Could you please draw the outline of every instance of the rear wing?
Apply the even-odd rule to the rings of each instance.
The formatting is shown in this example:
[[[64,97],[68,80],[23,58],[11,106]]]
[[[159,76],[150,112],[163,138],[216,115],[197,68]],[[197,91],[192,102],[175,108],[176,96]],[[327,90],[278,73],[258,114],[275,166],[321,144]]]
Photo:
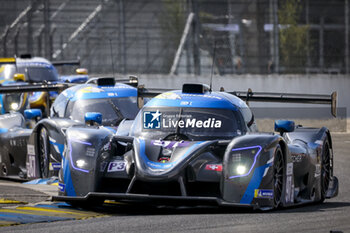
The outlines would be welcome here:
[[[63,66],[67,65],[76,66],[80,66],[80,60],[63,60],[61,61],[51,61],[51,63],[55,66]]]
[[[165,92],[170,91],[172,90],[170,89],[152,88],[145,88],[145,86],[143,85],[141,85],[137,87],[137,104],[138,108],[142,108],[144,104],[144,98],[152,98]]]
[[[16,59],[12,57],[10,59],[10,57],[8,58],[0,58],[0,66],[3,65],[9,64],[13,64],[16,65]]]
[[[4,86],[0,86],[0,94],[16,93],[31,92],[43,92],[56,91],[60,92],[67,88],[68,88],[74,85],[75,84],[66,83],[62,83],[60,84],[43,84],[23,85],[14,85]]]
[[[16,85],[12,85],[4,86],[0,85],[0,94],[16,93],[31,92],[43,92],[56,91],[60,92],[68,88],[80,84],[74,83],[60,83],[56,84],[44,83],[38,83],[38,84]],[[103,86],[105,86],[112,83],[113,81],[113,85],[117,82],[121,82],[123,83],[137,85],[138,81],[136,76],[130,76],[129,79],[117,79],[109,77],[101,77],[89,79],[86,83],[87,84],[95,84]]]
[[[337,92],[333,92],[331,95],[309,94],[285,93],[256,92],[254,92],[249,88],[247,92],[240,91],[230,92],[225,92],[234,95],[245,101],[249,106],[249,102],[268,102],[291,103],[314,104],[324,104],[331,105],[331,113],[335,118],[337,114]],[[138,94],[137,103],[139,108],[143,107],[144,102],[144,98],[152,98],[164,92],[170,91],[170,89],[164,89],[146,88],[142,85],[138,87]],[[208,91],[204,88],[199,89],[198,86],[200,84],[193,84],[193,90],[195,90],[195,93],[199,93],[198,90]],[[186,84],[186,90],[191,88],[190,84]],[[183,92],[185,90],[183,87]]]
[[[337,106],[337,92],[330,93],[332,95],[314,94],[309,94],[287,93],[280,93],[258,92],[254,92],[249,88],[247,92],[238,91],[234,92],[227,92],[234,95],[240,98],[245,101],[248,105],[250,101],[251,102],[269,102],[290,103],[313,104],[324,104],[331,105],[331,113],[335,118],[337,114],[336,108]]]

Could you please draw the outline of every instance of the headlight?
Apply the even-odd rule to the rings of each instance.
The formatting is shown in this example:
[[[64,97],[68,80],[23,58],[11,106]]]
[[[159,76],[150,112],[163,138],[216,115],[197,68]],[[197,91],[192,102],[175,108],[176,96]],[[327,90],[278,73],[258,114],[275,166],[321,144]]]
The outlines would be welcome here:
[[[85,160],[80,159],[76,161],[76,163],[77,167],[81,168],[85,168],[84,167],[86,164]]]
[[[258,155],[259,155],[263,147],[259,146],[251,146],[253,147],[248,147],[238,148],[232,149],[229,159],[228,164],[228,171],[229,179],[232,179],[237,177],[241,177],[248,176],[251,172],[256,163]]]
[[[8,94],[4,95],[3,102],[5,111],[7,112],[12,111],[19,111],[22,106],[25,100],[24,101],[25,96],[24,94],[20,94],[17,93],[13,94]]]
[[[11,104],[10,107],[12,110],[18,110],[19,105],[17,104],[19,103],[15,103],[15,102]]]
[[[246,166],[240,164],[236,166],[236,173],[240,175],[241,175],[245,174],[247,170]]]
[[[91,168],[92,170],[93,162],[94,158],[95,148],[93,148],[91,143],[78,140],[70,138],[67,138],[67,150],[66,152],[71,162],[71,166],[76,170],[83,172],[88,173]]]

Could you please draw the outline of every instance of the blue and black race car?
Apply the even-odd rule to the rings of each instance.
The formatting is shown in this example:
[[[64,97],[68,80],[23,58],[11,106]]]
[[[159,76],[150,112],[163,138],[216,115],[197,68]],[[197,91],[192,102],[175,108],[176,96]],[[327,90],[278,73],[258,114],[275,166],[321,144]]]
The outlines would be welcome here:
[[[240,93],[213,92],[205,85],[185,84],[182,90],[166,92],[156,96],[142,108],[135,119],[128,136],[110,135],[107,130],[101,130],[102,126],[83,126],[71,127],[66,130],[66,141],[62,167],[59,177],[59,195],[54,200],[67,201],[77,205],[83,205],[101,201],[105,199],[123,201],[148,201],[155,204],[186,204],[190,205],[209,204],[267,209],[320,201],[337,195],[338,187],[337,179],[333,174],[333,146],[329,130],[325,128],[308,128],[294,125],[292,121],[276,121],[275,130],[279,133],[258,133],[252,112],[243,100],[248,98],[252,101],[270,101],[331,103],[335,96],[295,95],[262,94],[249,92],[239,98]]]
[[[115,133],[120,122],[129,119],[134,119],[138,111],[136,99],[137,93],[137,89],[126,84],[120,83],[114,83],[114,78],[110,79],[106,78],[96,78],[94,83],[82,84],[74,86],[63,91],[56,99],[51,107],[50,117],[38,121],[32,129],[26,129],[24,120],[22,115],[13,113],[7,114],[0,118],[0,127],[2,127],[0,134],[0,144],[5,146],[0,148],[0,163],[3,170],[0,176],[20,176],[24,178],[48,177],[56,174],[59,169],[62,155],[64,148],[65,129],[74,125],[83,125],[89,122],[89,117],[102,114],[103,118],[100,122],[111,135]],[[63,88],[58,85],[50,89],[50,85],[29,86],[29,85],[25,87],[30,91],[35,90],[51,90],[58,87]],[[30,113],[27,118],[37,118],[37,110],[26,110],[25,113]],[[14,126],[7,124],[9,116],[13,116],[16,120]],[[12,87],[12,90],[7,87],[1,87],[0,92],[8,91],[14,91],[18,87]],[[24,88],[18,91],[26,91]]]
[[[28,123],[32,120],[38,121],[41,117],[41,111],[38,109],[26,109],[23,114],[17,112],[13,112],[0,115],[0,145],[1,143],[0,152],[0,177],[19,178],[26,178],[26,168],[25,164],[26,158],[26,147],[28,139],[32,132],[32,130],[28,127]]]
[[[27,171],[28,178],[36,178],[40,177],[44,178],[56,175],[61,167],[61,161],[65,149],[64,144],[67,128],[74,126],[82,126],[89,124],[91,117],[99,117],[98,123],[103,126],[101,131],[106,132],[111,135],[115,134],[120,123],[127,120],[133,120],[138,112],[137,101],[137,89],[129,85],[121,83],[116,83],[94,84],[90,83],[88,84],[83,84],[71,87],[62,92],[51,106],[50,117],[39,121],[34,128],[27,145]],[[101,81],[105,79],[97,79]]]

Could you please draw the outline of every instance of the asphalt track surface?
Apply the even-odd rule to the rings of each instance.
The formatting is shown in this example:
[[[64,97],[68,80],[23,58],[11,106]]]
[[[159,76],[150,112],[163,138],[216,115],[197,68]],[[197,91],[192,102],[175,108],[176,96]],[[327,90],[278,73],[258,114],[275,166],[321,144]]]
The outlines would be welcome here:
[[[92,210],[94,214],[88,215],[89,212],[85,210],[80,211],[88,216],[71,220],[25,224],[7,227],[0,227],[0,232],[33,232],[37,233],[56,232],[135,232],[255,232],[350,232],[350,134],[333,134],[333,138],[335,158],[335,175],[338,177],[340,185],[339,195],[335,198],[326,200],[324,204],[315,204],[274,211],[262,212],[256,212],[245,209],[225,209],[213,207],[168,207],[162,206],[158,207],[112,204],[106,205],[102,208]]]

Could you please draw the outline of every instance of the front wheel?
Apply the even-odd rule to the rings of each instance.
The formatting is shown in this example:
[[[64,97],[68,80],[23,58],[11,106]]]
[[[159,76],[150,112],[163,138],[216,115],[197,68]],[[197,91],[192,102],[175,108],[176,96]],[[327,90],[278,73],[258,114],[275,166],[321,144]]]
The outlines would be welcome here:
[[[331,175],[331,165],[330,163],[331,151],[328,139],[327,138],[324,142],[323,147],[321,165],[321,200],[319,201],[323,202],[325,199],[327,191],[329,187]]]
[[[49,168],[50,160],[49,153],[50,155],[49,143],[49,139],[47,129],[44,127],[42,127],[40,131],[39,140],[39,165],[41,178],[48,178],[50,174],[49,173]]]
[[[280,147],[281,146],[278,146],[275,151],[273,166],[273,183],[274,203],[274,208],[278,208],[281,204],[282,200],[282,196],[284,177],[284,160],[282,151]]]

